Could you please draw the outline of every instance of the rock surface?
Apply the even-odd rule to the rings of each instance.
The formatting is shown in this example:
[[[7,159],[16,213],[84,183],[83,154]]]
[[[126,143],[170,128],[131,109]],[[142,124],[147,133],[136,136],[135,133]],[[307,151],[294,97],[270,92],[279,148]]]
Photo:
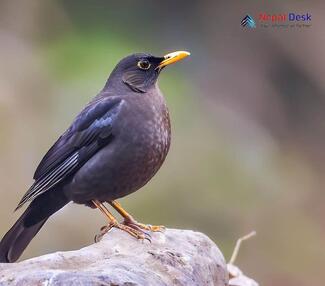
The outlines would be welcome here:
[[[222,254],[214,243],[206,236],[201,233],[185,230],[168,229],[163,233],[152,233],[152,242],[138,241],[122,231],[114,229],[107,233],[100,242],[75,251],[59,252],[38,257],[17,263],[9,264],[0,264],[0,285],[91,285],[132,286],[139,285],[143,286],[182,285],[204,285],[223,286],[227,285],[228,277],[227,267]]]
[[[232,264],[227,264],[227,267],[229,275],[229,286],[259,286],[259,284],[254,280],[250,278],[243,274],[243,272],[236,266]]]

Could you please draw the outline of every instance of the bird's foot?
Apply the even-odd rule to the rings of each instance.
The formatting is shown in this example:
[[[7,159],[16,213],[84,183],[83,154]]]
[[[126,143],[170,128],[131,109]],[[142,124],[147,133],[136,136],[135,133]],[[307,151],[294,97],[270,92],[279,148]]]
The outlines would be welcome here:
[[[136,221],[128,212],[124,210],[120,204],[116,201],[110,201],[109,203],[111,204],[124,219],[124,220],[123,224],[134,229],[142,231],[144,230],[146,231],[157,232],[161,232],[166,228],[163,226],[155,226],[143,224]]]
[[[166,229],[165,228],[164,226],[159,226],[147,224],[140,223],[133,219],[125,219],[123,223],[125,225],[138,230],[145,230],[153,232],[162,232]]]
[[[137,239],[143,240],[145,239],[151,242],[151,236],[147,233],[142,230],[143,229],[133,227],[125,224],[123,223],[113,222],[105,226],[103,226],[100,230],[100,234],[96,235],[95,238],[95,242],[99,242],[102,238],[109,230],[113,228],[117,228],[126,232],[132,236]]]

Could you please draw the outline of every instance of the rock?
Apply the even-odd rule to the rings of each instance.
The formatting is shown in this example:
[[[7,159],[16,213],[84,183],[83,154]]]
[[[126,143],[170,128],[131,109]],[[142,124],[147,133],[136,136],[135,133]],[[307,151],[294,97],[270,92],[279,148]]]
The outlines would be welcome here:
[[[185,230],[166,229],[165,233],[152,233],[152,242],[144,241],[139,241],[119,230],[113,229],[99,242],[76,251],[58,252],[34,258],[17,263],[7,264],[0,264],[0,285],[79,285],[146,286],[179,285],[202,285],[225,286],[228,282],[228,276],[227,267],[223,256],[216,245],[204,234],[197,232]]]
[[[227,267],[229,275],[229,286],[259,286],[259,284],[257,282],[250,278],[244,275],[242,271],[236,266],[232,264],[227,264]]]

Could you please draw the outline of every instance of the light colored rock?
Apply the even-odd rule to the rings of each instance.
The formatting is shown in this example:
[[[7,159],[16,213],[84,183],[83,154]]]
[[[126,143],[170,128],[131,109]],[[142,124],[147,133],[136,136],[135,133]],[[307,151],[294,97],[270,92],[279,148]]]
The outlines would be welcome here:
[[[117,229],[113,229],[98,243],[89,246],[76,251],[58,252],[11,264],[0,264],[0,285],[42,285],[46,286],[59,285],[91,285],[132,286],[193,285],[226,286],[228,281],[227,267],[222,254],[214,243],[206,236],[201,233],[185,230],[168,229],[163,233],[152,233],[152,242],[140,241]]]
[[[244,275],[242,271],[236,266],[232,264],[227,264],[227,267],[229,275],[229,286],[259,286],[259,284],[257,282],[250,278]]]

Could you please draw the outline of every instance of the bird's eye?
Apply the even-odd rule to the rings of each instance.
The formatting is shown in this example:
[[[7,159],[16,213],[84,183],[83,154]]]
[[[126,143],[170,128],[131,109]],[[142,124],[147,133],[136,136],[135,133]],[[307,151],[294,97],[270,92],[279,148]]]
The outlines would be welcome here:
[[[137,65],[140,69],[144,70],[148,70],[150,68],[151,64],[150,65],[149,61],[145,60],[140,60]]]

